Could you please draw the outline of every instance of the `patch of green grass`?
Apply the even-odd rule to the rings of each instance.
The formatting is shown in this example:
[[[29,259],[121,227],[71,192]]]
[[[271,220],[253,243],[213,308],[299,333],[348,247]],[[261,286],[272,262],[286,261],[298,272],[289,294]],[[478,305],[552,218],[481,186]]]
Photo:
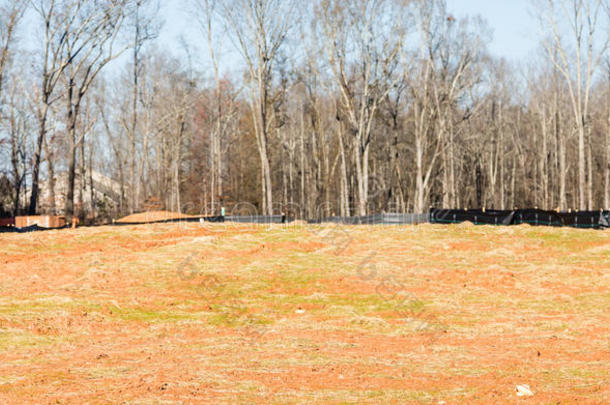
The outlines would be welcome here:
[[[363,295],[353,294],[336,296],[330,303],[331,306],[340,307],[347,309],[352,310],[359,315],[367,315],[365,314],[387,311],[398,311],[411,314],[419,313],[423,311],[425,303],[417,299],[387,299],[378,294]]]
[[[610,303],[610,294],[583,294],[570,297],[569,299],[560,297],[553,299],[545,299],[523,300],[519,302],[518,307],[522,309],[526,309],[544,313],[554,312],[569,313],[580,313],[584,314],[591,313],[603,313]]]
[[[277,294],[272,297],[271,303],[275,309],[281,312],[292,312],[301,305],[315,305],[326,316],[335,317],[339,317],[347,315],[353,315],[364,316],[381,312],[398,312],[406,317],[415,317],[429,310],[431,303],[419,300],[413,297],[385,297],[380,294],[316,294],[308,296],[281,294]]]
[[[114,231],[103,232],[99,232],[93,233],[89,235],[83,234],[77,234],[77,241],[80,242],[88,242],[93,241],[97,242],[105,240],[116,237],[117,235],[116,231],[112,230]]]
[[[275,397],[279,398],[276,403],[313,403],[320,404],[325,403],[342,404],[365,403],[434,403],[443,399],[455,399],[467,395],[467,392],[441,391],[402,390],[398,389],[358,390],[325,389],[327,390],[303,391],[290,391],[275,393]]]
[[[86,374],[90,378],[96,379],[117,377],[124,376],[132,369],[128,367],[93,367],[91,368],[82,368],[72,369],[71,372],[75,373],[79,373]]]
[[[563,384],[566,381],[570,381],[574,383],[578,380],[589,380],[602,381],[610,378],[610,372],[605,365],[599,364],[597,368],[593,368],[588,364],[581,367],[562,368],[541,370],[540,373],[548,383],[555,385]]]
[[[564,249],[573,250],[573,246],[574,242],[593,242],[600,241],[604,234],[598,230],[558,228],[554,229],[544,227],[538,229],[534,228],[525,232],[525,236],[530,239],[546,242],[555,247],[560,247]]]
[[[37,335],[21,329],[0,329],[0,351],[4,351],[25,348],[47,346],[52,344],[58,341],[59,337]]]
[[[274,243],[291,241],[296,242],[307,242],[307,240],[303,240],[303,236],[297,232],[293,229],[281,228],[283,229],[274,230],[265,232],[260,235],[260,239],[266,242],[272,242]]]
[[[112,316],[125,321],[138,321],[151,323],[176,322],[186,320],[195,320],[200,319],[204,314],[179,311],[162,311],[137,307],[125,308],[120,308],[114,307],[112,310]]]
[[[71,245],[66,243],[59,243],[53,242],[46,240],[41,240],[27,245],[22,253],[33,254],[40,254],[46,252],[56,254],[64,251],[68,249]]]
[[[280,261],[277,266],[281,268],[278,275],[278,280],[281,284],[281,287],[290,289],[295,288],[304,288],[322,278],[320,273],[308,271],[309,269],[316,268],[316,264],[321,264],[313,258],[313,260],[309,260],[307,264],[298,262],[288,267],[284,261]]]
[[[216,326],[232,327],[230,328],[249,326],[254,327],[272,324],[272,320],[259,314],[253,314],[248,312],[248,308],[244,306],[222,306],[216,308],[213,315],[208,318],[208,324]]]
[[[192,292],[193,296],[192,301],[200,304],[204,303],[225,305],[234,302],[253,304],[257,302],[267,300],[270,283],[267,278],[263,277],[245,280],[241,279],[235,279],[225,276],[206,273],[201,273],[194,276],[184,288]]]
[[[25,300],[0,301],[0,315],[13,316],[42,315],[46,313],[64,311],[71,311],[81,309],[90,311],[101,310],[101,305],[83,300],[72,300],[74,299],[58,296],[41,296]]]

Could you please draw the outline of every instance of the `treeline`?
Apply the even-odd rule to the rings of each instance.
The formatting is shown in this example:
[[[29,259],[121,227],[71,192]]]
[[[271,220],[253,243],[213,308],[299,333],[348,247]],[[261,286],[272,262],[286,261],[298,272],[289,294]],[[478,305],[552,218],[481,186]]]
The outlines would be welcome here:
[[[489,54],[490,30],[480,18],[457,19],[449,13],[443,0],[195,0],[189,3],[191,19],[183,23],[198,25],[209,71],[199,72],[188,60],[154,50],[161,25],[158,4],[153,1],[31,0],[0,0],[0,143],[1,157],[0,195],[5,213],[44,212],[90,217],[113,217],[146,209],[153,200],[170,210],[211,214],[247,201],[251,210],[266,214],[285,212],[310,218],[322,215],[362,215],[373,212],[423,212],[431,207],[504,209],[518,207],[591,210],[610,207],[610,6],[607,0],[552,0],[533,2],[542,30],[538,54],[521,70]],[[25,16],[39,43],[35,51],[28,51],[18,29]],[[94,172],[107,176],[106,182],[94,179]]]

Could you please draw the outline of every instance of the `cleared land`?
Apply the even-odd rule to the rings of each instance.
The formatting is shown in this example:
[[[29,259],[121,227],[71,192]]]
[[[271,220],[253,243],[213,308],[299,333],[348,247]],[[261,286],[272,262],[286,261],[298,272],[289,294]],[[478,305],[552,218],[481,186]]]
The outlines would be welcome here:
[[[174,219],[190,218],[194,218],[197,216],[194,216],[167,211],[149,211],[141,213],[133,214],[122,218],[116,221],[118,223],[144,223],[142,224],[153,222]]]
[[[157,224],[0,235],[0,403],[312,403],[587,403],[610,402],[610,232],[529,227],[421,226],[388,227],[370,226],[239,226],[231,224]],[[528,383],[535,396],[517,397],[515,386]]]

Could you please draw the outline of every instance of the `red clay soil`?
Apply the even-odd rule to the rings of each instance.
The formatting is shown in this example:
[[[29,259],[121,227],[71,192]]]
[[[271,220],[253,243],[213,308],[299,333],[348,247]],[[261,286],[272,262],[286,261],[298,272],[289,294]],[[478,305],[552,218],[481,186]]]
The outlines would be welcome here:
[[[610,232],[559,228],[447,226],[434,225],[384,227],[354,226],[259,226],[239,224],[171,223],[52,231],[29,234],[0,234],[0,404],[115,404],[351,403],[376,404],[610,404]],[[533,396],[517,396],[515,387],[528,384]]]
[[[118,223],[148,223],[152,222],[168,220],[173,219],[194,218],[195,216],[168,211],[147,211],[149,212],[144,212],[130,215],[122,218],[116,221]]]

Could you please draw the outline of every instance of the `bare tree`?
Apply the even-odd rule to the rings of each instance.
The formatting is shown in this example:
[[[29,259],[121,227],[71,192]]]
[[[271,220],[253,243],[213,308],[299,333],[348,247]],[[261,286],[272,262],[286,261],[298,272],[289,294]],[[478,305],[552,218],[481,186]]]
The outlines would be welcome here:
[[[365,215],[367,210],[369,174],[369,157],[375,119],[381,104],[400,79],[400,75],[396,75],[404,45],[409,21],[406,4],[392,0],[371,1],[367,0],[352,0],[348,1],[322,0],[318,11],[324,39],[324,46],[333,76],[340,93],[341,107],[344,112],[352,138],[358,190],[358,215]]]
[[[63,12],[70,13],[71,18],[64,20],[64,24],[61,28],[66,39],[65,46],[62,50],[64,59],[68,64],[64,70],[65,94],[67,110],[66,123],[69,141],[68,187],[65,210],[66,215],[69,219],[74,213],[74,191],[76,168],[77,149],[88,131],[83,130],[78,134],[77,124],[79,120],[82,103],[92,83],[99,73],[108,63],[116,58],[127,49],[127,45],[117,48],[117,38],[120,32],[124,21],[129,12],[127,5],[127,0],[117,1],[108,1],[101,4],[93,4],[84,0],[73,0]]]
[[[606,134],[605,138],[606,148],[605,160],[603,165],[604,169],[604,207],[606,210],[610,210],[610,58],[607,58],[605,64],[607,77],[606,78],[606,112],[607,116],[606,123]]]
[[[474,23],[472,28],[468,20],[458,21],[447,12],[445,2],[441,0],[417,2],[417,23],[419,38],[419,52],[415,54],[411,64],[404,67],[404,72],[410,95],[411,124],[408,128],[413,132],[415,167],[414,210],[419,213],[427,209],[433,174],[440,156],[442,162],[443,180],[443,202],[455,203],[455,145],[456,127],[471,116],[478,107],[466,96],[480,80],[480,62],[484,41],[484,29]],[[493,177],[494,167],[490,166]]]
[[[271,170],[269,152],[269,140],[272,129],[275,124],[273,115],[271,86],[273,79],[274,65],[282,46],[285,42],[290,28],[294,23],[298,3],[294,0],[235,0],[222,2],[221,12],[227,25],[232,32],[242,57],[247,67],[250,105],[261,165],[261,176],[263,212],[270,215],[273,213],[273,194]]]
[[[130,212],[132,213],[138,209],[141,187],[140,177],[136,168],[137,158],[138,154],[136,148],[138,140],[137,130],[138,128],[138,111],[140,84],[140,77],[142,73],[143,66],[142,59],[142,48],[148,42],[155,39],[159,33],[160,26],[157,20],[157,16],[159,9],[159,5],[158,0],[138,0],[135,4],[130,23],[130,28],[132,31],[132,67],[131,78],[132,82],[131,91],[131,116],[125,121],[130,143],[130,160],[129,169],[131,198],[130,199]]]
[[[209,184],[210,206],[211,212],[218,212],[216,206],[223,195],[223,179],[224,175],[223,152],[226,148],[226,141],[235,118],[235,103],[231,99],[226,97],[226,80],[224,86],[219,67],[219,55],[222,51],[222,41],[217,40],[213,33],[220,28],[215,25],[215,20],[220,12],[218,0],[193,0],[197,12],[202,33],[205,38],[212,67],[215,86],[213,102],[215,107],[208,111],[212,119],[212,126],[209,131],[209,157],[210,167]]]
[[[100,81],[95,94],[95,101],[98,113],[97,113],[110,148],[111,164],[110,174],[117,180],[118,178],[119,188],[117,209],[120,216],[125,213],[127,203],[126,199],[127,183],[125,166],[126,166],[128,157],[126,152],[129,148],[124,144],[125,138],[122,133],[113,127],[112,112],[112,107],[116,104],[109,93],[108,83],[105,81]]]
[[[13,177],[13,212],[16,216],[20,207],[20,194],[24,184],[26,171],[25,167],[26,153],[27,116],[28,112],[25,103],[21,102],[17,93],[17,81],[12,81],[9,90],[8,110],[5,114],[2,108],[4,99],[3,94],[6,74],[10,66],[17,26],[24,13],[26,5],[24,1],[17,0],[15,1],[0,1],[0,121],[8,135],[10,147],[10,158]]]
[[[0,96],[2,95],[2,91],[4,80],[4,73],[9,61],[11,54],[11,47],[14,41],[16,28],[26,9],[26,2],[23,0],[2,0],[0,3]]]
[[[610,34],[598,32],[604,27],[604,17],[607,17],[608,3],[604,0],[545,0],[538,2],[538,9],[542,26],[548,36],[543,43],[549,58],[555,68],[560,72],[567,84],[572,110],[573,119],[578,132],[578,205],[580,210],[592,209],[592,193],[589,191],[589,198],[586,197],[587,184],[586,167],[587,135],[590,125],[589,119],[590,99],[594,76],[607,49],[610,42]],[[562,22],[566,22],[569,33],[564,35]]]
[[[448,12],[445,0],[322,0],[306,3],[289,0],[191,0],[209,53],[209,75],[197,74],[185,61],[155,52],[151,45],[159,29],[156,18],[158,0],[23,0],[32,6],[42,39],[34,57],[14,51],[15,25],[23,9],[18,1],[0,0],[0,78],[4,83],[0,100],[0,140],[3,181],[13,189],[0,199],[15,212],[23,209],[31,175],[30,212],[55,210],[47,201],[47,185],[54,203],[54,175],[67,167],[68,181],[65,210],[69,216],[81,206],[95,213],[94,171],[102,171],[120,184],[107,187],[121,214],[139,210],[144,197],[157,197],[168,209],[217,211],[221,202],[229,208],[236,201],[251,201],[267,215],[289,206],[289,213],[304,217],[360,215],[380,211],[426,211],[430,206],[506,208],[532,206],[562,209],[610,204],[610,75],[600,73],[600,60],[608,58],[608,0],[538,0],[546,53],[533,61],[525,83],[510,63],[485,53],[487,30],[477,18],[456,19]],[[225,38],[232,40],[246,70],[237,74],[227,64]],[[110,70],[107,65],[126,49],[134,50]],[[30,64],[38,80],[29,80]]]
[[[12,172],[13,196],[13,215],[20,215],[21,192],[25,185],[25,179],[27,171],[27,150],[28,134],[30,123],[30,110],[25,99],[20,95],[18,80],[13,80],[8,90],[8,108],[3,121],[5,130],[8,134],[10,145],[10,160]]]
[[[38,134],[36,139],[32,172],[32,183],[29,208],[29,214],[33,216],[36,212],[39,189],[39,181],[42,150],[48,130],[47,126],[51,107],[60,97],[56,94],[56,88],[62,74],[68,63],[64,58],[63,51],[66,45],[67,37],[62,29],[72,15],[66,10],[60,10],[58,0],[29,0],[33,8],[40,18],[40,22],[44,32],[40,71],[40,83],[34,90],[36,113],[38,124]]]

